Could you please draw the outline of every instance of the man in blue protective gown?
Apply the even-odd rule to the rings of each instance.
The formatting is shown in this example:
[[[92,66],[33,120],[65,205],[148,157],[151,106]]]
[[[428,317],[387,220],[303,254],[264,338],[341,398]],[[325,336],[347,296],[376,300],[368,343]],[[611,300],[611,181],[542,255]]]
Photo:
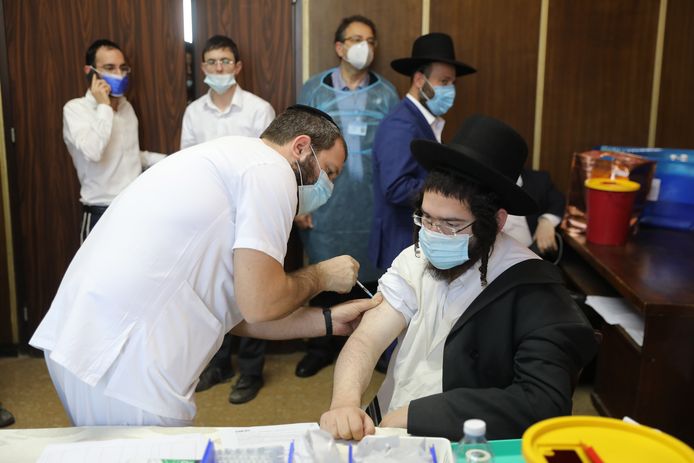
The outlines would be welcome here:
[[[343,131],[349,153],[342,173],[335,184],[333,193],[328,203],[310,215],[297,216],[296,224],[301,230],[301,238],[311,263],[323,260],[328,256],[351,255],[360,263],[359,280],[374,291],[378,279],[383,272],[369,261],[367,248],[373,212],[372,171],[372,146],[375,133],[380,122],[398,102],[398,95],[392,84],[369,68],[378,44],[375,25],[370,19],[358,15],[344,18],[335,32],[335,51],[340,60],[339,66],[314,75],[304,84],[299,99],[300,103],[315,107],[331,115]],[[331,362],[340,343],[338,339],[318,338],[309,342],[306,356],[297,364],[296,375],[302,377],[311,376]],[[315,305],[327,307],[332,306],[334,301],[365,296],[358,288],[353,294],[340,295],[333,293],[322,294],[312,301]]]
[[[427,172],[413,159],[409,145],[414,138],[441,142],[441,135],[445,122],[442,117],[451,107],[455,98],[455,81],[456,77],[476,72],[474,68],[456,60],[452,39],[445,33],[431,33],[419,37],[414,41],[411,57],[398,59],[391,62],[391,67],[397,72],[411,77],[411,86],[406,96],[382,122],[376,134],[373,147],[374,214],[369,245],[369,254],[372,262],[380,268],[387,269],[399,253],[413,243],[412,218],[414,195],[421,190]]]

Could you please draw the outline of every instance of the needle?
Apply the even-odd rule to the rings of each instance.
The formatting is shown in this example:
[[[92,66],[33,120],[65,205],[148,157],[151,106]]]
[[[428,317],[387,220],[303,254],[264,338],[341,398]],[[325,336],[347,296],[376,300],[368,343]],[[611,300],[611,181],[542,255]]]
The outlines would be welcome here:
[[[371,298],[373,298],[374,297],[372,293],[358,280],[356,280],[357,285]]]

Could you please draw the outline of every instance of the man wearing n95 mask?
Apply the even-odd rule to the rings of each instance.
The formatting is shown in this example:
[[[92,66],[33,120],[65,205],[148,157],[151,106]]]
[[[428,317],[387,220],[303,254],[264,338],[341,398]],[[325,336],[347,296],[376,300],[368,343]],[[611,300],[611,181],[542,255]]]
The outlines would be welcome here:
[[[342,130],[350,155],[345,164],[344,172],[336,181],[333,195],[326,205],[311,214],[298,215],[296,223],[301,230],[300,235],[311,264],[332,256],[349,254],[360,262],[359,280],[374,290],[376,281],[382,272],[369,262],[367,248],[373,204],[372,181],[372,143],[379,123],[397,102],[397,94],[392,84],[370,69],[378,43],[376,28],[370,19],[359,15],[343,18],[336,31],[333,46],[340,65],[314,75],[304,84],[298,102],[320,109],[331,115]],[[330,363],[340,343],[339,339],[310,339],[307,354],[297,365],[296,374],[301,377],[311,376]],[[330,306],[345,297],[361,297],[360,289],[352,296],[322,295],[313,302],[321,306]]]

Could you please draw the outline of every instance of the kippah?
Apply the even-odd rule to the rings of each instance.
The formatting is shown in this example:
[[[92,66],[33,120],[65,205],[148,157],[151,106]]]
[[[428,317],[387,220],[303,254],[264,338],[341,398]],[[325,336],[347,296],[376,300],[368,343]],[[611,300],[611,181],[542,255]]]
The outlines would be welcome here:
[[[297,110],[307,112],[322,118],[326,120],[332,124],[337,130],[341,132],[339,127],[334,120],[330,115],[316,108],[307,105],[299,104],[295,104],[288,107],[287,110]]]

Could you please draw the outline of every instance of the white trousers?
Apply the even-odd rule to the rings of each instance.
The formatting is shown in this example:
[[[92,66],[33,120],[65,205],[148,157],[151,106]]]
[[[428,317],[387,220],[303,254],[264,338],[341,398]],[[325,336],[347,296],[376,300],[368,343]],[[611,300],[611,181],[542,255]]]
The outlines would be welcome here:
[[[50,359],[50,351],[44,351],[45,358],[49,373],[61,401],[73,426],[192,426],[192,420],[184,420],[156,415],[117,399],[105,395],[104,391],[110,375],[108,371],[94,387],[90,386],[60,365]]]

